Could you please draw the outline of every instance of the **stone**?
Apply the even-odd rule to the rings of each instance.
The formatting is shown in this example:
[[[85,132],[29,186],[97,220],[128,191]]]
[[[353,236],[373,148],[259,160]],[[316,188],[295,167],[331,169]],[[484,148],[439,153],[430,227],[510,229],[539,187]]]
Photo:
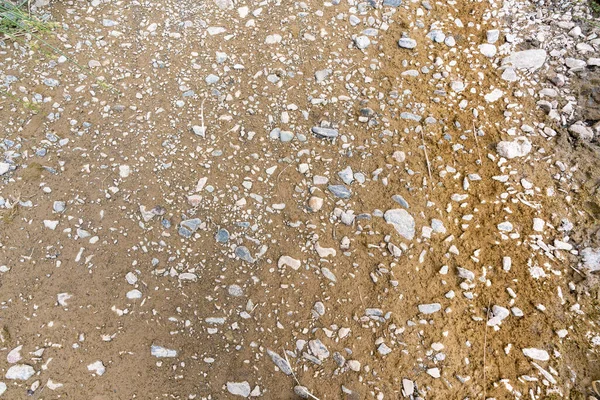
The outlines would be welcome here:
[[[546,60],[547,55],[545,50],[541,49],[529,49],[531,50],[526,50],[514,52],[509,56],[503,59],[502,65],[508,67],[510,66],[517,69],[531,69],[533,70],[541,68],[544,64]]]
[[[267,353],[271,358],[274,364],[285,374],[289,376],[292,375],[292,371],[291,367],[287,361],[285,359],[275,352],[271,350],[267,349]]]
[[[227,382],[226,386],[228,391],[233,395],[244,397],[249,397],[251,392],[251,388],[248,382],[246,381],[242,381],[244,382]]]
[[[91,372],[95,373],[96,375],[101,376],[105,373],[106,369],[102,361],[98,360],[98,361],[92,363],[87,366],[87,369]]]
[[[384,0],[383,2],[383,6],[398,7],[402,4],[402,0]]]
[[[173,358],[177,356],[177,351],[175,350],[169,349],[162,346],[155,345],[151,345],[151,355],[158,358]]]
[[[492,30],[488,30],[486,33],[486,38],[488,43],[493,44],[497,42],[499,38],[500,32],[498,29],[494,29]]]
[[[418,309],[420,313],[427,314],[431,314],[437,312],[441,310],[441,305],[438,303],[432,303],[430,304],[422,304],[418,305]]]
[[[405,397],[412,397],[414,393],[415,387],[413,380],[405,379],[406,378],[402,379],[402,395]]]
[[[318,339],[314,339],[316,340],[310,340],[308,344],[312,354],[321,360],[323,360],[329,357],[330,353],[326,346]]]
[[[485,56],[490,58],[495,56],[497,52],[496,46],[492,44],[487,43],[485,44],[481,44],[479,47],[479,51]]]
[[[548,361],[550,358],[548,352],[542,349],[532,348],[523,348],[522,351],[524,355],[532,359],[539,361]]]
[[[244,246],[237,246],[234,252],[236,256],[240,259],[246,262],[250,263],[254,263],[255,261],[252,257],[248,249]]]
[[[233,284],[228,287],[228,294],[234,297],[242,297],[243,295],[243,290],[239,285]]]
[[[301,265],[301,261],[293,258],[289,256],[281,256],[278,261],[278,268],[281,268],[285,266],[288,266],[295,270],[299,269]]]
[[[569,132],[570,132],[576,136],[579,140],[587,141],[591,141],[594,137],[594,133],[592,129],[592,128],[586,126],[582,123],[575,123],[569,127]]]
[[[344,185],[328,185],[328,190],[335,196],[342,199],[349,199],[351,196],[351,191]]]
[[[7,173],[10,169],[10,164],[4,162],[0,162],[0,176],[1,176]]]
[[[54,201],[53,206],[53,211],[57,213],[61,213],[65,211],[66,205],[67,204],[63,201]]]
[[[388,224],[392,224],[395,229],[400,235],[409,240],[413,240],[415,233],[415,223],[414,219],[406,210],[402,209],[391,209],[386,211],[384,215],[384,219]]]
[[[36,373],[33,367],[29,365],[25,364],[17,364],[12,366],[8,369],[6,373],[5,378],[11,380],[27,380],[32,377]]]
[[[354,181],[354,177],[352,169],[348,166],[343,170],[339,172],[338,171],[338,175],[343,182],[348,185],[349,185]]]
[[[475,279],[475,274],[471,271],[467,269],[461,267],[457,267],[457,273],[460,278],[472,281],[476,280]]]
[[[409,38],[400,38],[398,42],[399,47],[407,49],[412,49],[416,48],[417,44],[416,40]]]
[[[201,220],[198,218],[192,218],[194,219],[190,219],[182,221],[179,226],[178,233],[182,236],[186,238],[190,238],[194,232],[196,232],[198,228],[199,228],[201,224]]]
[[[225,229],[219,229],[217,232],[216,236],[215,234],[215,240],[219,243],[227,243],[229,240],[230,236],[229,232]]]
[[[381,343],[378,347],[378,349],[377,349],[380,354],[385,356],[386,355],[390,354],[392,351],[392,349],[388,347],[385,343]]]
[[[492,308],[492,317],[487,321],[487,325],[490,326],[495,326],[500,325],[502,321],[510,315],[510,311],[506,308],[496,305],[495,304]]]
[[[339,133],[337,129],[330,128],[314,127],[311,130],[315,135],[324,138],[335,138],[337,137]]]
[[[367,48],[371,43],[370,39],[366,36],[362,35],[358,36],[354,39],[354,42],[357,48],[363,50]]]
[[[311,394],[309,390],[306,387],[298,385],[294,387],[294,393],[301,398],[306,399],[307,399],[311,398]]]
[[[322,208],[323,204],[323,199],[319,197],[315,196],[312,196],[309,200],[308,205],[311,210],[312,211],[314,212],[318,211]]]
[[[320,83],[327,79],[330,75],[331,75],[332,71],[331,69],[324,69],[315,72],[315,78],[317,83]]]
[[[581,70],[587,66],[587,62],[583,60],[567,57],[569,58],[565,58],[565,62],[566,66],[572,70]]]
[[[527,155],[532,149],[532,144],[528,138],[523,136],[519,136],[511,141],[502,141],[497,144],[496,150],[499,155],[508,159],[512,159],[518,157],[523,157]]]
[[[581,251],[582,260],[583,262],[583,267],[590,272],[600,271],[600,248],[595,248],[587,247]]]

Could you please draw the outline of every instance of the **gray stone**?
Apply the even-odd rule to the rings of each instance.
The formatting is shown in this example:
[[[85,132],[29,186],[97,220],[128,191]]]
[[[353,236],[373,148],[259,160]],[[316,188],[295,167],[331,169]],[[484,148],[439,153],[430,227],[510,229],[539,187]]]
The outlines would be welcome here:
[[[344,199],[349,199],[351,196],[351,191],[344,185],[328,185],[328,190],[334,195],[339,198]]]
[[[192,219],[185,220],[180,223],[180,224],[178,232],[180,235],[187,238],[191,237],[194,232],[198,229],[202,221],[198,218],[194,218]]]
[[[354,181],[354,177],[353,172],[350,166],[348,166],[343,170],[337,173],[341,180],[346,184],[349,185]]]
[[[327,138],[333,138],[337,137],[339,133],[337,129],[330,128],[314,127],[311,129],[314,134],[320,137]]]
[[[226,387],[227,385],[227,389],[231,394],[243,397],[249,397],[251,392],[251,388],[248,382],[246,381],[242,381],[244,382],[227,382]]]
[[[225,229],[219,229],[215,237],[216,241],[220,243],[227,243],[229,240],[230,236],[229,232]]]
[[[244,246],[237,246],[235,250],[235,255],[242,260],[247,262],[250,263],[254,263],[255,261],[252,257],[248,249]]]
[[[66,208],[66,203],[63,201],[54,201],[53,206],[53,211],[57,212],[58,213],[62,213]]]
[[[420,122],[422,118],[421,116],[411,113],[407,112],[402,112],[399,116],[403,119],[410,120],[418,122]]]
[[[229,295],[236,297],[240,297],[243,296],[243,290],[239,285],[233,284],[228,287],[228,291]]]
[[[402,0],[384,0],[383,2],[383,6],[398,7],[402,4]]]
[[[398,195],[393,195],[391,199],[395,201],[403,207],[407,209],[409,209],[410,208],[408,203],[402,196]]]
[[[292,371],[291,367],[287,361],[285,359],[275,352],[271,350],[267,349],[267,353],[271,358],[273,362],[284,374],[289,375],[287,376],[292,375]]]
[[[326,346],[318,339],[314,339],[316,340],[310,340],[308,344],[311,351],[313,355],[317,357],[319,360],[323,360],[329,357],[330,353]]]
[[[391,353],[392,351],[392,349],[388,347],[385,343],[381,343],[378,347],[378,352],[382,355],[386,355]]]

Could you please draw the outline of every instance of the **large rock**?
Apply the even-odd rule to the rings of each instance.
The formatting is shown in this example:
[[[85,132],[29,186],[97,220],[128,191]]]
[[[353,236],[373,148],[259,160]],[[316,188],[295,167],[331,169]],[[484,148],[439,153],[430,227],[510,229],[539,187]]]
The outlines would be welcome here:
[[[502,64],[504,66],[511,66],[518,69],[537,69],[543,66],[546,60],[547,55],[545,50],[541,49],[531,49],[529,50],[519,51],[513,53],[509,56],[503,59]]]
[[[415,223],[414,219],[406,210],[402,209],[390,209],[384,213],[384,218],[387,223],[392,224],[398,233],[402,236],[409,240],[413,240],[415,233]]]

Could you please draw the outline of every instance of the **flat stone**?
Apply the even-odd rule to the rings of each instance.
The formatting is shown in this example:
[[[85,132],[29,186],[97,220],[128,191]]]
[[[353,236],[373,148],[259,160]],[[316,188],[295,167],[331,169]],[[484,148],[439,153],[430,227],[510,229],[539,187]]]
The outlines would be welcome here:
[[[409,38],[400,38],[398,42],[399,47],[407,49],[412,49],[416,48],[417,44],[416,40]]]
[[[251,392],[251,388],[248,382],[246,381],[242,381],[244,382],[227,382],[226,387],[227,385],[227,390],[233,395],[244,397],[249,397]]]
[[[532,348],[523,348],[522,351],[524,355],[532,359],[539,361],[548,361],[550,358],[548,352],[542,349]]]
[[[384,0],[383,2],[383,6],[398,7],[402,4],[402,0]]]
[[[198,218],[194,218],[192,219],[185,220],[180,223],[180,224],[178,232],[181,236],[188,238],[192,236],[192,235],[199,227],[202,221]]]
[[[349,199],[351,196],[351,191],[344,185],[328,185],[328,190],[334,195],[339,198],[344,199]]]
[[[414,219],[406,210],[402,209],[390,209],[384,213],[384,218],[387,223],[392,224],[398,233],[405,238],[409,240],[413,240],[415,233],[415,223]]]
[[[509,57],[503,58],[502,65],[511,66],[517,69],[531,69],[535,70],[543,66],[546,60],[547,55],[545,50],[541,49],[531,49],[529,50],[520,51],[512,53]]]
[[[152,345],[151,348],[151,355],[158,358],[173,358],[177,356],[177,351],[160,346],[156,345]]]
[[[255,261],[252,257],[248,249],[244,246],[237,246],[235,250],[235,255],[242,260],[247,262],[250,263],[254,263]]]
[[[27,380],[35,374],[35,370],[32,366],[25,364],[17,364],[10,367],[7,371],[5,377],[10,380]]]
[[[229,232],[225,229],[219,229],[216,235],[215,236],[216,241],[219,243],[227,243],[229,240],[230,236]]]
[[[327,138],[335,138],[337,137],[339,133],[337,129],[330,128],[314,127],[311,130],[314,134],[320,137]]]
[[[430,304],[422,304],[418,305],[418,309],[420,313],[427,314],[431,314],[437,312],[441,310],[441,305],[438,303],[432,303]]]
[[[8,172],[10,168],[10,164],[4,162],[0,162],[0,176],[1,176]]]
[[[284,374],[289,375],[287,376],[292,375],[292,371],[291,367],[287,361],[285,359],[275,352],[271,350],[267,349],[267,353],[271,358],[273,362]]]

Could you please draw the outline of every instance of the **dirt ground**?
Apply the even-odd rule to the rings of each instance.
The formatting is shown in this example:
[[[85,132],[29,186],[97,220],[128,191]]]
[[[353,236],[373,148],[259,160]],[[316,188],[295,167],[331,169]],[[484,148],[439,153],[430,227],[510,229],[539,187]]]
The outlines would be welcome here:
[[[59,24],[51,35],[4,41],[0,49],[0,77],[17,76],[0,101],[0,126],[5,158],[10,157],[12,170],[1,176],[0,267],[0,382],[7,384],[6,399],[236,399],[228,383],[248,382],[254,398],[295,399],[294,386],[303,385],[318,399],[423,398],[438,399],[589,398],[592,379],[600,379],[598,290],[594,279],[580,269],[579,247],[561,248],[555,241],[598,246],[598,156],[594,146],[581,144],[557,127],[558,136],[543,138],[545,114],[536,107],[528,80],[505,82],[489,59],[473,50],[486,39],[486,30],[504,26],[495,2],[432,2],[430,11],[419,2],[406,1],[398,8],[355,3],[289,2],[226,3],[178,1],[132,2],[95,0],[56,2],[46,9]],[[525,157],[507,160],[497,155],[496,143],[526,134],[534,147]],[[406,239],[379,214],[391,209],[407,209],[417,226],[414,238]],[[350,199],[338,198],[314,177],[326,176],[331,184],[344,184],[337,173],[350,165],[354,174]],[[385,22],[367,49],[357,49],[351,36]],[[433,22],[455,38],[455,47],[434,43],[427,34]],[[36,373],[23,381],[4,378],[13,365],[31,365]],[[321,139],[310,131],[326,120],[340,132],[336,139]],[[494,305],[518,309],[496,326],[488,324]],[[198,217],[198,228],[188,238],[179,233],[181,222]],[[276,366],[268,351],[278,353],[294,372],[289,375]],[[531,360],[521,349],[544,349],[550,360]],[[177,351],[175,356],[157,358],[150,354],[153,345]],[[289,143],[269,136],[275,127],[295,134]],[[412,51],[397,46],[404,33],[419,43]],[[443,222],[444,230],[423,234],[434,218]],[[301,261],[299,269],[278,263],[284,255]],[[440,312],[422,313],[418,305],[440,303]],[[495,88],[504,91],[500,99],[490,103],[483,98]],[[324,200],[319,211],[307,205],[313,195]],[[6,356],[20,345],[20,360],[11,363]],[[403,378],[415,383],[413,393],[403,393]],[[533,230],[534,217],[546,221],[543,232]],[[323,82],[316,82],[315,71],[332,70]],[[406,111],[423,117],[419,123],[400,116]],[[458,276],[458,267],[474,272],[474,279]],[[347,21],[353,11],[362,19],[357,27]],[[509,234],[497,226],[508,220],[513,225]],[[465,91],[452,91],[454,81],[462,81]],[[65,201],[65,211],[53,211],[56,201]],[[221,229],[227,230],[227,242],[216,241]],[[318,254],[316,247],[334,250],[332,255]],[[405,208],[392,198],[399,195],[409,204]],[[204,126],[205,135],[195,135],[193,127]],[[241,246],[248,250],[252,260],[243,260]],[[105,372],[88,367],[100,360]],[[44,221],[59,221],[53,230]],[[401,73],[418,69],[417,77]],[[510,271],[502,267],[510,256]],[[207,84],[210,73],[219,79]]]

